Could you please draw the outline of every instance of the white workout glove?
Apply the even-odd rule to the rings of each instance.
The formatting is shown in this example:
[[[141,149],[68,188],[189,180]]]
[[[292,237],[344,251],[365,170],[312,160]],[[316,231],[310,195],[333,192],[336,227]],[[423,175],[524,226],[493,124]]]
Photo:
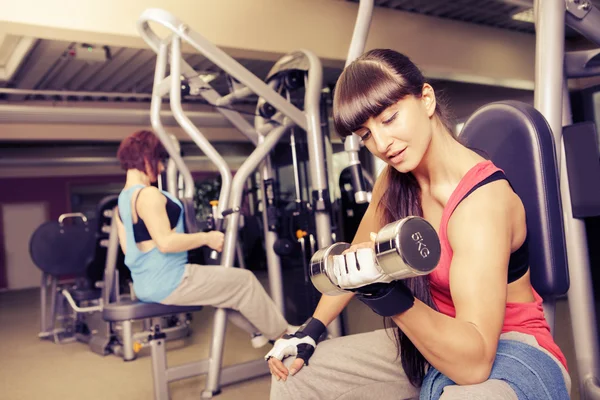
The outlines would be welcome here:
[[[334,276],[337,281],[337,285],[343,289],[354,289],[375,283],[388,283],[394,280],[384,272],[377,263],[374,250],[370,248],[359,248],[354,252],[350,252],[343,255],[339,255],[333,256],[334,268]]]
[[[310,318],[293,334],[287,334],[276,341],[273,348],[266,355],[264,359],[268,361],[271,357],[281,360],[287,357],[292,356],[303,359],[306,365],[308,365],[308,361],[314,352],[316,346],[320,336],[325,332],[326,328],[322,322],[314,318]]]

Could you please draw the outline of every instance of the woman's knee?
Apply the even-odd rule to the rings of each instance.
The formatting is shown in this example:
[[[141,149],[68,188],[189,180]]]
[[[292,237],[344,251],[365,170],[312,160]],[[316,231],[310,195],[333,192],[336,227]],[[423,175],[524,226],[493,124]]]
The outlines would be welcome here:
[[[301,378],[299,380],[297,375],[292,378],[287,379],[286,381],[280,380],[278,381],[273,375],[271,381],[270,400],[291,400],[296,398],[295,394],[302,394],[295,387],[297,383]]]

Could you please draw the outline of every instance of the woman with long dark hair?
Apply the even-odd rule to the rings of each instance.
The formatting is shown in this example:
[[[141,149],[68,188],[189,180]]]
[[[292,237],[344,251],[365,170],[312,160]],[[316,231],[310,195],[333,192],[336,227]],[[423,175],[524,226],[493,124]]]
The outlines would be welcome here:
[[[442,253],[438,266],[430,275],[379,285],[365,296],[359,288],[353,295],[323,296],[313,316],[297,334],[280,339],[267,357],[272,376],[271,399],[389,399],[423,398],[466,399],[569,398],[570,384],[565,357],[554,341],[543,313],[542,300],[531,285],[528,260],[526,216],[523,204],[500,169],[474,151],[462,145],[455,137],[443,105],[418,68],[405,56],[395,51],[378,49],[367,52],[344,70],[336,86],[333,111],[336,130],[343,136],[357,134],[371,153],[388,164],[374,185],[372,200],[362,220],[349,252],[374,246],[369,236],[388,223],[410,216],[422,216],[435,227],[441,241]],[[386,319],[386,329],[318,342],[327,325],[337,317],[353,296],[371,306],[373,299],[384,302],[391,298],[392,315]]]

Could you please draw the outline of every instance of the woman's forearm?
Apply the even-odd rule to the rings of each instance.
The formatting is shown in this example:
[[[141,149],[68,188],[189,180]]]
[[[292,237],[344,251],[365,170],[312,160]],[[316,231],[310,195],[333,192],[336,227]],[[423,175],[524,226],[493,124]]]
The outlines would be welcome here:
[[[313,317],[319,320],[326,326],[332,322],[343,310],[347,305],[353,297],[352,293],[348,294],[343,294],[338,296],[334,296],[322,295],[320,300],[313,315]]]
[[[415,300],[415,305],[404,313],[393,317],[394,321],[408,337],[430,364],[457,384],[476,384],[484,381],[488,378],[494,359],[494,354],[486,354],[486,344],[483,336],[474,324],[450,317],[434,310],[419,300]]]
[[[207,234],[203,232],[191,233],[191,234],[171,232],[164,237],[156,241],[157,248],[164,253],[174,253],[187,251],[198,248],[207,244]]]

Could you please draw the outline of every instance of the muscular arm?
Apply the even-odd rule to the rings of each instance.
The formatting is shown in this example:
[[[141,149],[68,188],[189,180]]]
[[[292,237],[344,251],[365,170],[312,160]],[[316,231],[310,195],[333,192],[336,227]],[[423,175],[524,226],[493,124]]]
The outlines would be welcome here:
[[[436,311],[419,301],[409,310],[392,318],[429,362],[437,369],[458,384],[476,384],[484,381],[489,377],[503,323],[506,304],[507,280],[507,271],[512,239],[511,193],[504,181],[487,185],[477,190],[461,203],[454,213],[448,225],[448,239],[453,250],[453,257],[450,272],[450,287],[452,299],[456,310],[456,318],[452,318]]]
[[[142,218],[152,239],[160,251],[164,253],[170,253],[181,252],[191,250],[208,244],[208,237],[206,233],[201,232],[190,234],[182,233],[178,233],[171,229],[170,224],[166,210],[166,200],[163,194],[157,189],[153,187],[149,187],[142,190],[139,194],[137,201],[136,210],[140,218]]]

